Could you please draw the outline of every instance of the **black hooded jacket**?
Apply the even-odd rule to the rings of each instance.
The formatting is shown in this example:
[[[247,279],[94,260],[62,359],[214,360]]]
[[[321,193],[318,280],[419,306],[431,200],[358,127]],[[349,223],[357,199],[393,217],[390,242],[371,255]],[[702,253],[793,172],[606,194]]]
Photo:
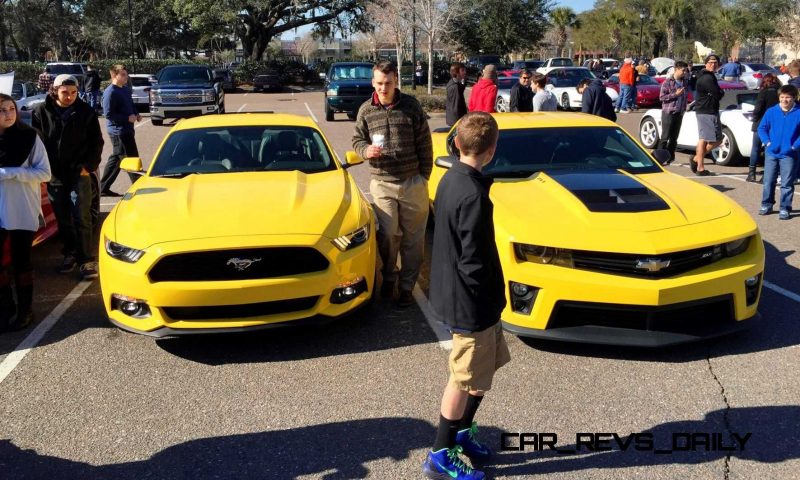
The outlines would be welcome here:
[[[601,79],[594,79],[585,89],[582,95],[582,105],[581,112],[593,114],[615,122],[617,118],[611,100],[606,91],[605,87]]]
[[[707,70],[702,70],[697,76],[696,91],[694,109],[697,114],[719,114],[720,105],[720,101],[724,95],[724,91],[720,88],[716,77],[714,73]]]
[[[53,180],[57,180],[66,185],[75,185],[82,168],[89,172],[95,171],[99,165],[104,142],[97,116],[88,104],[78,99],[63,115],[52,96],[48,96],[45,102],[36,106],[32,114],[32,126],[38,130],[47,152],[51,168]]]

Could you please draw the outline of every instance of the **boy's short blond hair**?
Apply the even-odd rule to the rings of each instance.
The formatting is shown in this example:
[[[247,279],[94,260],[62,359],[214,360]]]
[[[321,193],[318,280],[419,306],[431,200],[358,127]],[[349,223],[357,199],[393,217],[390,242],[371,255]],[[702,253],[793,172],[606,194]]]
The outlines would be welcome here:
[[[791,61],[788,65],[788,71],[791,77],[793,77],[800,76],[800,60],[795,59]]]
[[[464,115],[458,125],[457,137],[459,144],[459,150],[463,155],[472,156],[481,155],[490,149],[496,144],[499,134],[499,130],[496,120],[489,114],[485,112],[471,112]]]

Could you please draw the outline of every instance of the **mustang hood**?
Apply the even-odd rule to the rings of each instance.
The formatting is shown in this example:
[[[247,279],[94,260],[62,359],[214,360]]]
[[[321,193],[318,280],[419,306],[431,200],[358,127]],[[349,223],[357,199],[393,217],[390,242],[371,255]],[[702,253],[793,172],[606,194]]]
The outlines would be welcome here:
[[[491,189],[491,197],[495,205],[495,223],[512,237],[524,242],[532,241],[529,236],[534,237],[539,244],[579,249],[587,249],[587,242],[615,244],[622,236],[631,241],[644,238],[642,248],[648,249],[654,236],[673,236],[664,232],[691,225],[707,222],[731,215],[731,205],[727,198],[711,188],[669,173],[656,173],[631,176],[615,171],[596,171],[592,172],[541,173],[526,180],[496,179]]]
[[[190,175],[183,178],[168,178],[146,177],[140,179],[117,206],[114,220],[117,239],[137,239],[136,248],[146,248],[157,243],[180,240],[245,235],[294,234],[307,234],[335,236],[353,200],[358,200],[358,192],[351,191],[351,184],[342,170],[307,174],[298,171],[276,172],[252,172]]]

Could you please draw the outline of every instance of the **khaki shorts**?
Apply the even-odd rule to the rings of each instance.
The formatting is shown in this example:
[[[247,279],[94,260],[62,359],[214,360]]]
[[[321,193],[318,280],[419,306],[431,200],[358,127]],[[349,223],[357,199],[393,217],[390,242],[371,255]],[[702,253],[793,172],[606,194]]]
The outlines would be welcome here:
[[[453,333],[452,348],[448,365],[450,373],[448,385],[459,390],[484,392],[490,390],[494,374],[501,367],[510,361],[510,353],[499,321],[497,324],[482,331],[470,333]]]

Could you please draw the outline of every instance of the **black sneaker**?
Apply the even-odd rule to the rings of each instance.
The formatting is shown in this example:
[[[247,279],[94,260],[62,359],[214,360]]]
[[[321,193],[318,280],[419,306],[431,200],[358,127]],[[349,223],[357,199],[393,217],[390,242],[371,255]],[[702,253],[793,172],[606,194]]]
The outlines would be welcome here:
[[[395,289],[395,282],[389,281],[384,280],[381,287],[381,297],[385,299],[389,299],[393,298]]]
[[[707,170],[703,169],[705,170],[700,170],[696,171],[696,175],[699,176],[707,176],[711,175],[711,172]]]
[[[397,305],[402,308],[408,307],[414,304],[415,301],[413,295],[412,291],[406,290],[401,290],[399,296]]]
[[[92,280],[98,278],[98,265],[96,261],[92,261],[84,263],[80,267],[80,272],[83,280]]]
[[[689,160],[690,164],[690,168],[693,173],[697,173],[697,162],[692,159]]]
[[[77,264],[75,257],[71,255],[65,255],[64,259],[61,265],[57,270],[58,272],[63,274],[68,273],[73,271]]]

